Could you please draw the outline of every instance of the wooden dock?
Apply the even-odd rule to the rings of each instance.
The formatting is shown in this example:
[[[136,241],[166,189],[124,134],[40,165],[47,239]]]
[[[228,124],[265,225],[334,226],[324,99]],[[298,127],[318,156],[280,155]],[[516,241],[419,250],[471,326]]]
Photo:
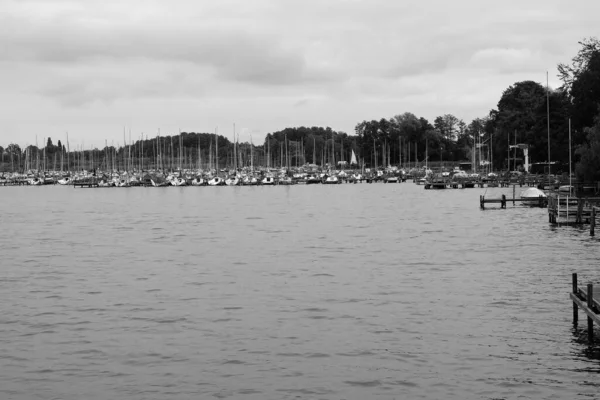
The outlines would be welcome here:
[[[480,195],[480,208],[483,210],[486,204],[500,204],[501,209],[505,209],[508,202],[512,202],[513,206],[517,204],[524,204],[533,207],[538,207],[542,208],[547,206],[547,198],[542,196],[536,199],[526,198],[516,198],[513,192],[513,198],[506,198],[506,195],[502,194],[501,198],[486,199],[484,195]]]
[[[588,223],[592,224],[592,220],[596,220],[596,215],[600,205],[600,197],[580,197],[563,194],[559,192],[554,192],[549,194],[548,199],[548,208],[549,222],[558,225],[574,225]],[[594,213],[594,217],[592,219],[592,213]]]
[[[589,283],[587,286],[586,290],[578,289],[578,280],[577,273],[572,273],[572,292],[570,293],[570,297],[573,302],[573,323],[576,327],[578,323],[578,310],[580,309],[587,314],[587,319],[588,339],[593,342],[594,336],[593,326],[594,322],[600,326],[600,293],[594,293],[593,284]]]
[[[87,178],[89,179],[85,179],[74,181],[72,184],[73,188],[98,188],[99,186],[99,180],[96,178]]]

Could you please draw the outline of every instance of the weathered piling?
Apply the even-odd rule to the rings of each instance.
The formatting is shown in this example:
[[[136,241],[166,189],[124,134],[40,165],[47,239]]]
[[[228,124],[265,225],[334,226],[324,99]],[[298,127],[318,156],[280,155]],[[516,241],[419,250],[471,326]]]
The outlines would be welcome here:
[[[590,236],[594,236],[595,234],[596,215],[596,207],[592,207],[590,221]]]
[[[577,206],[576,223],[581,225],[582,221],[583,207],[584,203],[581,199],[578,199]]]
[[[577,273],[573,273],[572,276],[572,294],[576,296],[577,296],[578,292],[578,290]],[[577,304],[573,301],[573,324],[576,325],[578,324],[578,308]]]
[[[589,340],[593,342],[594,334],[594,322],[600,325],[600,310],[599,312],[600,304],[600,295],[598,299],[594,298],[594,293],[593,284],[589,283],[587,286],[586,291],[578,288],[577,277],[577,273],[572,273],[572,293],[570,293],[570,297],[573,302],[573,322],[576,326],[578,322],[578,310],[580,309],[587,314],[587,330]]]
[[[516,191],[516,185],[513,185],[513,206],[515,205]]]
[[[587,285],[587,305],[589,309],[593,311],[594,307],[593,290],[593,286],[591,283]],[[593,342],[593,320],[589,314],[588,315],[587,321],[588,333],[588,339]]]

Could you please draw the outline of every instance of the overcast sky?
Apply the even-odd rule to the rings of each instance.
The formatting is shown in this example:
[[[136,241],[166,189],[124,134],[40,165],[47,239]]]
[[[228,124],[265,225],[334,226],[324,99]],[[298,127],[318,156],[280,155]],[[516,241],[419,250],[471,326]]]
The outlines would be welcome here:
[[[266,133],[297,126],[323,126],[353,134],[355,125],[362,120],[388,118],[407,111],[432,120],[448,112],[468,122],[494,109],[504,89],[517,81],[532,80],[545,84],[547,70],[550,76],[550,86],[559,86],[555,65],[569,61],[578,52],[581,38],[599,35],[600,1],[512,0],[497,2],[474,0],[436,0],[404,1],[380,0],[240,0],[0,0],[0,146],[15,142],[23,146],[51,136],[55,144],[69,133],[71,146],[102,147],[105,142],[123,144],[123,129],[133,137],[174,134],[180,131],[215,132],[232,138],[234,123],[242,141],[262,142]]]

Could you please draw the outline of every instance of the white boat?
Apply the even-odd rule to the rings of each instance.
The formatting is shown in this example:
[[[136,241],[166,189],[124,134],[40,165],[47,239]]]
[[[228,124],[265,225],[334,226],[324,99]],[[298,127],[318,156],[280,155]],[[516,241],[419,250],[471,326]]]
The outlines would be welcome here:
[[[128,187],[130,186],[129,181],[128,179],[123,178],[115,182],[115,186],[118,187]]]
[[[534,187],[529,188],[525,189],[520,193],[520,198],[523,200],[522,203],[528,205],[526,204],[533,205],[538,205],[541,201],[543,205],[546,202],[547,196],[543,191],[539,189]]]
[[[322,180],[318,177],[314,175],[310,175],[306,180],[306,184],[318,184],[322,183]]]
[[[225,184],[228,186],[236,186],[240,184],[240,181],[238,177],[236,176],[232,177],[231,177],[225,180]]]
[[[43,180],[42,179],[38,177],[34,177],[34,178],[29,179],[29,184],[33,186],[41,186],[43,184]]]
[[[67,185],[72,184],[73,180],[71,179],[73,178],[67,177],[64,178],[57,181],[60,185]]]
[[[328,176],[323,183],[324,184],[339,184],[340,182],[340,181],[337,176]]]
[[[389,176],[388,178],[387,176],[385,183],[397,183],[399,182],[399,178],[396,176]]]
[[[352,150],[351,161],[350,160],[350,165],[358,165],[357,158],[355,154],[354,150]]]
[[[219,177],[214,177],[208,181],[208,185],[211,186],[221,186],[225,185],[225,181],[221,178]]]
[[[357,173],[356,173],[352,175],[351,180],[355,182],[362,183],[362,182],[364,179],[364,178],[361,174]]]
[[[274,185],[275,183],[274,177],[268,176],[264,178],[263,179],[261,182],[262,185]]]
[[[205,180],[201,177],[196,177],[191,181],[191,185],[194,186],[202,186],[206,184]]]
[[[258,184],[258,180],[253,176],[245,176],[242,181],[243,186],[244,185],[251,186],[256,185]]]
[[[160,176],[153,176],[150,181],[153,187],[164,187],[169,185],[169,183],[164,177]]]
[[[114,187],[115,185],[115,183],[111,180],[102,179],[98,182],[98,186],[101,187]]]
[[[172,186],[179,186],[177,187],[187,186],[187,181],[184,179],[180,177],[175,177],[177,178],[173,178],[170,182]]]
[[[283,175],[285,176],[280,176],[278,182],[279,185],[292,185],[293,183],[293,179],[288,176]]]
[[[574,194],[575,190],[574,186],[570,185],[563,185],[558,188],[558,190],[559,192],[564,193],[569,193]]]

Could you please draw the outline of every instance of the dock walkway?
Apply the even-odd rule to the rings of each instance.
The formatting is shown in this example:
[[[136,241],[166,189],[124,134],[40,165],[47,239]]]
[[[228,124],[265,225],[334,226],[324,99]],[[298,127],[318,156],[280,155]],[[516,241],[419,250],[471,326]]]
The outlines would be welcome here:
[[[590,223],[593,227],[592,220],[595,220],[596,211],[600,205],[600,197],[587,197],[573,196],[566,194],[562,194],[559,192],[553,192],[548,195],[548,208],[549,222],[553,224],[562,225],[568,225]]]
[[[589,283],[587,286],[586,290],[578,289],[578,280],[577,273],[572,273],[572,292],[570,293],[570,297],[573,302],[573,323],[576,327],[578,323],[578,310],[580,309],[586,313],[587,317],[588,339],[593,342],[594,336],[593,326],[594,322],[600,327],[600,292],[595,293],[594,291],[593,284]]]

